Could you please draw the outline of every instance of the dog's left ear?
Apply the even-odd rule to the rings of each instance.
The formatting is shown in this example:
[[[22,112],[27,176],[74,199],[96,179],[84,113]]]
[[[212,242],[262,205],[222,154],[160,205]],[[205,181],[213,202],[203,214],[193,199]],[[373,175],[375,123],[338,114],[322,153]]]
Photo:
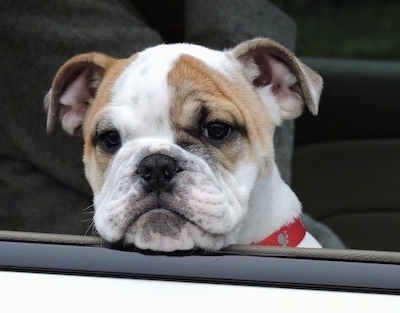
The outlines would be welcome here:
[[[301,114],[305,103],[313,115],[318,114],[318,106],[323,84],[322,78],[315,72],[295,57],[293,53],[286,48],[274,41],[269,39],[254,39],[240,44],[231,51],[234,57],[242,63],[244,74],[249,83],[254,87],[263,101],[273,112],[277,111],[276,104],[278,107],[278,114],[274,114],[277,124],[280,124],[283,119],[293,119],[297,117]],[[273,92],[277,103],[271,103],[271,97],[267,97]]]

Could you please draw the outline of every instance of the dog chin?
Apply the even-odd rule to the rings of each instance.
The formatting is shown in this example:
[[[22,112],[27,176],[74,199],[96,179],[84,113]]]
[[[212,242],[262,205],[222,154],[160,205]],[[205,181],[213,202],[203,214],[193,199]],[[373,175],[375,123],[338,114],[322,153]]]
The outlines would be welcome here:
[[[127,229],[123,236],[122,243],[126,246],[132,245],[142,250],[150,250],[164,252],[191,250],[198,248],[206,250],[218,250],[224,247],[224,235],[217,235],[209,233],[203,230],[197,225],[178,214],[167,209],[161,208],[157,208],[146,212],[139,216]],[[106,233],[104,238],[107,238]]]

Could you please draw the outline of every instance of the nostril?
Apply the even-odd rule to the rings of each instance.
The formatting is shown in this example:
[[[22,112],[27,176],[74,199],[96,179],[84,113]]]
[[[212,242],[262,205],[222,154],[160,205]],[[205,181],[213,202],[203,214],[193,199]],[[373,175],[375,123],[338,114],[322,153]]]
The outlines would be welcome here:
[[[172,161],[174,161],[173,163],[169,163],[169,162],[163,165],[162,171],[163,171],[165,177],[173,177],[177,172],[177,168],[175,160]]]
[[[151,168],[147,166],[140,166],[138,170],[139,175],[143,178],[146,179],[146,180],[151,178],[152,172]]]
[[[151,177],[156,169],[157,163],[156,161],[148,157],[147,157],[140,162],[138,168],[138,172],[141,177],[146,179]]]

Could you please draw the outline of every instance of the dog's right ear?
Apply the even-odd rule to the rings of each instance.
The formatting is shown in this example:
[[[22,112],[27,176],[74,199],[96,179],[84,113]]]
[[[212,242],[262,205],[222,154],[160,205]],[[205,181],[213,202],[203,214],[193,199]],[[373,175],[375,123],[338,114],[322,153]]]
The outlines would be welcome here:
[[[107,70],[116,60],[102,53],[88,53],[76,56],[67,61],[58,71],[54,79],[51,87],[44,99],[44,106],[47,113],[47,130],[49,133],[53,130],[58,116],[61,121],[63,129],[70,135],[80,135],[84,117],[88,108],[93,100]]]
[[[242,65],[242,69],[245,77],[250,84],[259,95],[261,100],[269,107],[275,121],[278,126],[283,120],[297,118],[301,113],[305,104],[314,116],[318,113],[319,100],[323,85],[323,81],[319,74],[318,74],[295,57],[293,53],[278,43],[270,39],[258,38],[240,44],[233,49],[231,53]],[[271,92],[275,97],[275,101],[267,97]]]

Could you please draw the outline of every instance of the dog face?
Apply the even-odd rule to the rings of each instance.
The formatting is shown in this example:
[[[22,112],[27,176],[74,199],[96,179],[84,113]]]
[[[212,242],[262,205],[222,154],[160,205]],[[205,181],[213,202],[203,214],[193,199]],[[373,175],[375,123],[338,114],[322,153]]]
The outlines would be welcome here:
[[[84,140],[84,162],[86,176],[93,190],[95,211],[94,218],[95,227],[101,236],[111,242],[122,241],[140,248],[161,251],[185,250],[197,247],[214,250],[238,242],[243,224],[248,214],[253,190],[258,181],[269,176],[274,165],[273,132],[283,119],[294,118],[300,115],[304,102],[315,114],[322,85],[321,79],[283,47],[268,39],[258,39],[241,44],[231,51],[223,52],[187,44],[162,45],[147,49],[127,59],[117,60],[98,53],[83,54],[73,58],[61,67],[45,100],[48,116],[48,130],[53,128],[56,118],[60,117],[63,127],[70,134],[82,133]]]

